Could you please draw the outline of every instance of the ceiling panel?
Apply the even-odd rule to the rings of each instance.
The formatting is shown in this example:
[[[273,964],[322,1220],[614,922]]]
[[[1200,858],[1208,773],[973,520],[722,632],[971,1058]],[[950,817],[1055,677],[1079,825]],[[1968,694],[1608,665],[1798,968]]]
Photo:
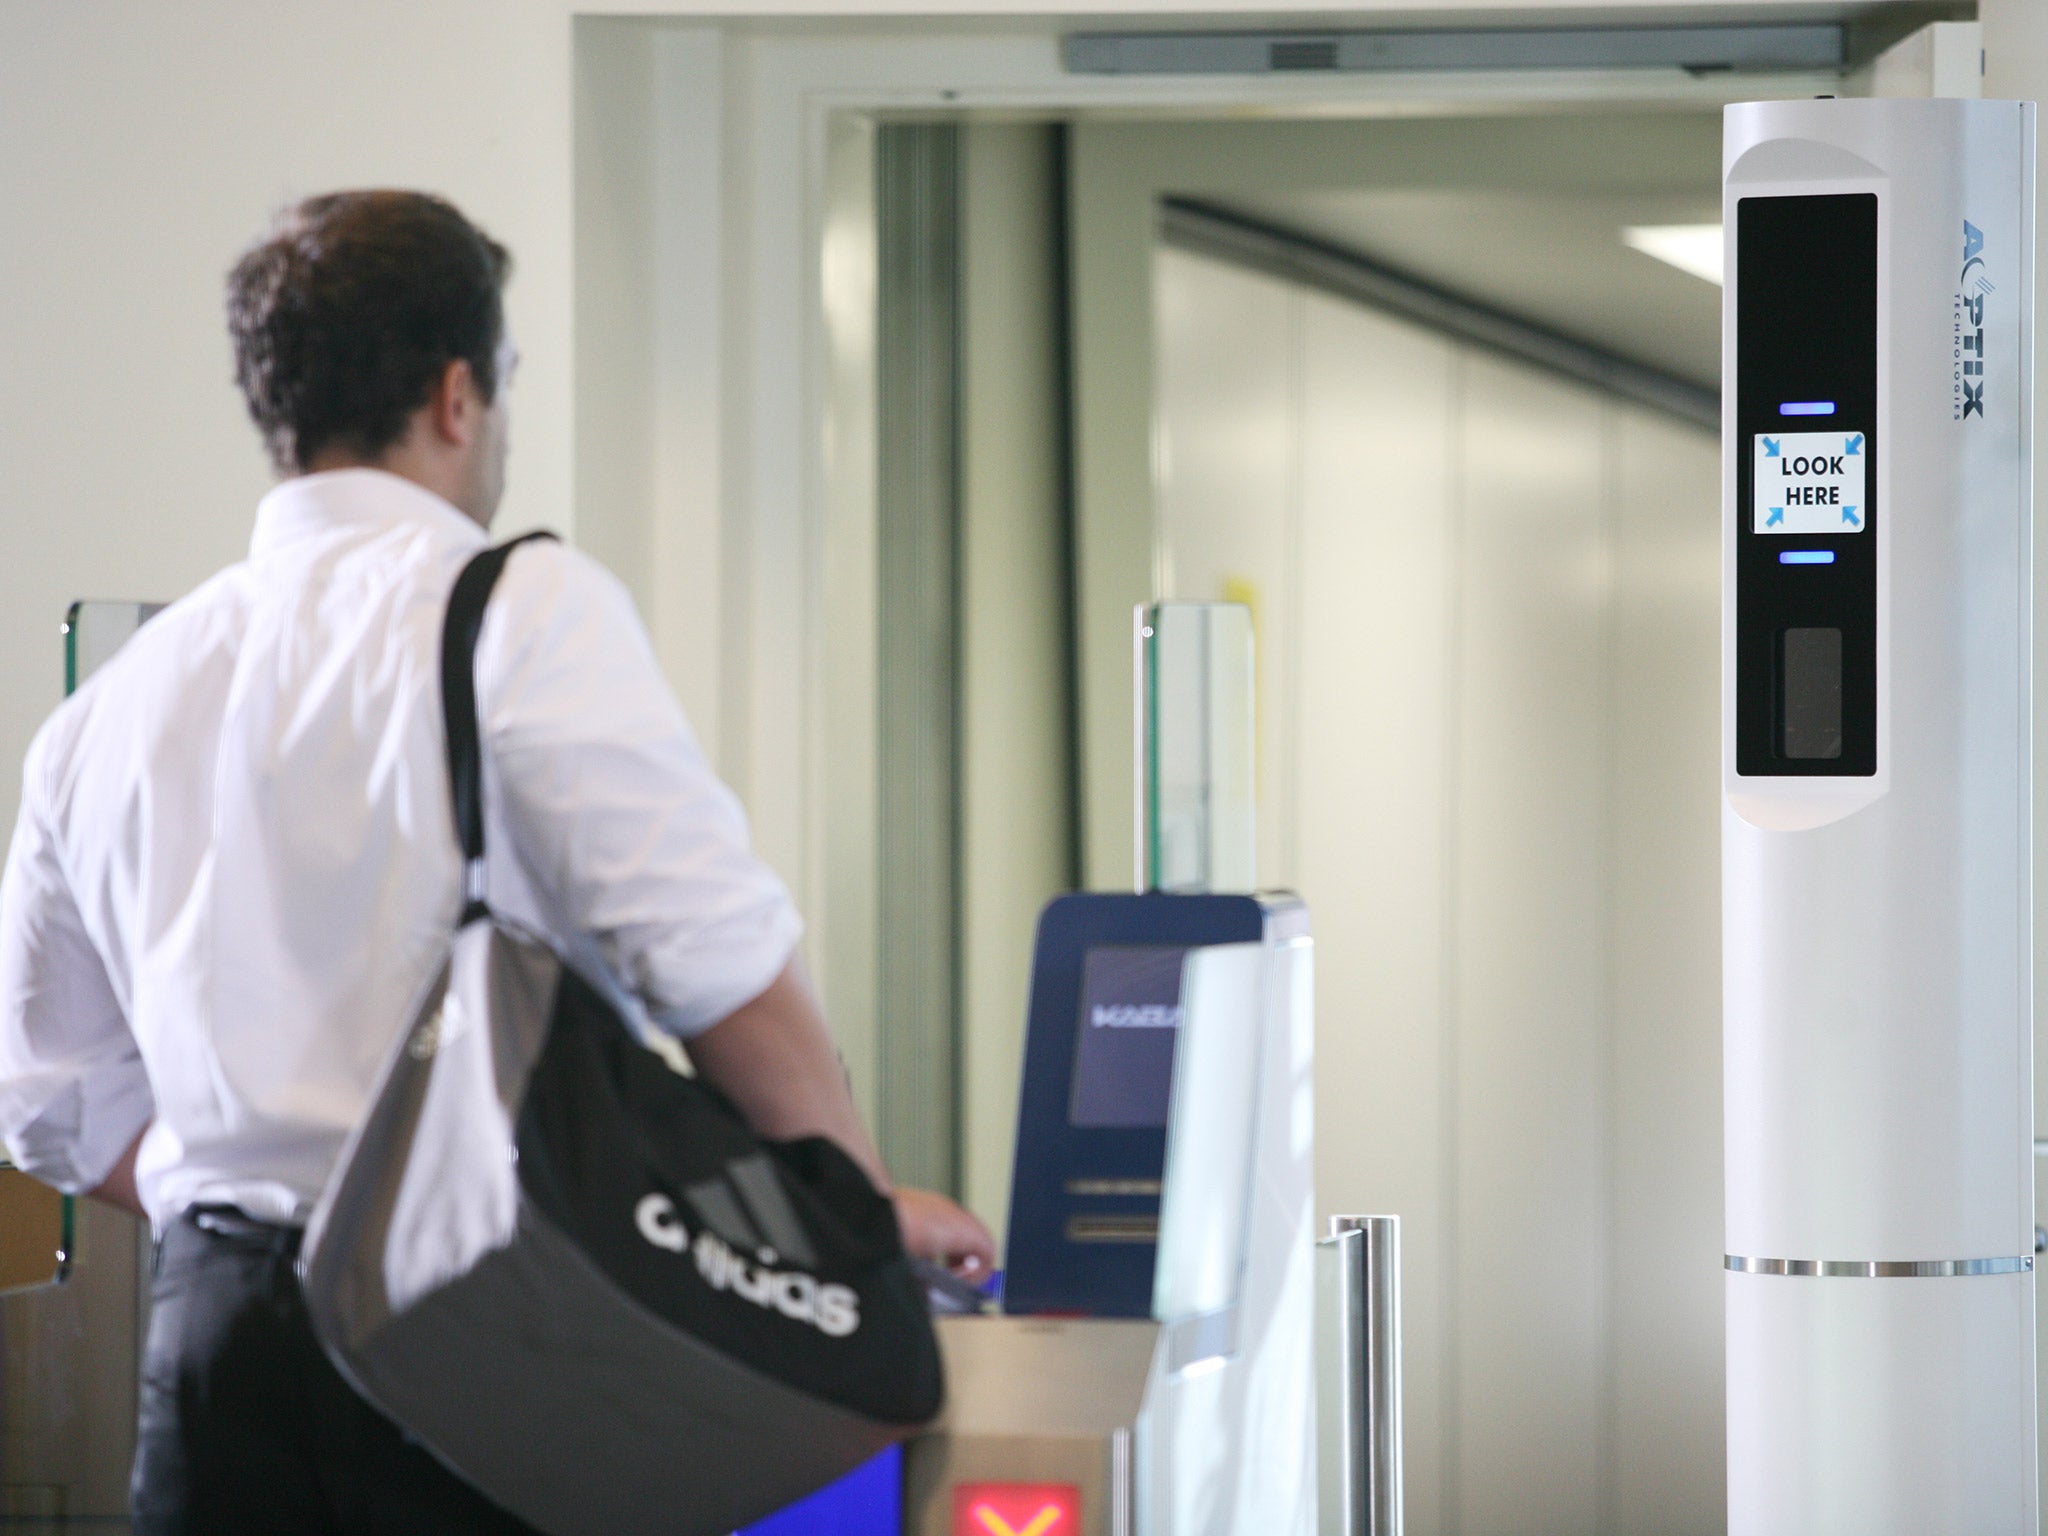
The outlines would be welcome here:
[[[1626,245],[1622,234],[1629,226],[1718,222],[1719,185],[1686,186],[1682,180],[1663,189],[1603,195],[1530,191],[1337,188],[1213,199],[1250,218],[1353,251],[1433,285],[1711,388],[1719,383],[1720,287]],[[1627,131],[1627,119],[1588,117],[1578,130],[1613,155],[1613,134]],[[1688,119],[1693,129],[1718,146],[1721,124],[1717,114]],[[1512,120],[1501,123],[1503,135],[1515,132]]]

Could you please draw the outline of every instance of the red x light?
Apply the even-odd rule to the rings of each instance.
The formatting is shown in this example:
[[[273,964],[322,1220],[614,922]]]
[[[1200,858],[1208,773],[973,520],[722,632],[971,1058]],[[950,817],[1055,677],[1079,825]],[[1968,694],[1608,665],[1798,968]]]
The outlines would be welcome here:
[[[1081,1528],[1080,1492],[1074,1485],[979,1482],[955,1484],[953,1536],[1077,1536]]]

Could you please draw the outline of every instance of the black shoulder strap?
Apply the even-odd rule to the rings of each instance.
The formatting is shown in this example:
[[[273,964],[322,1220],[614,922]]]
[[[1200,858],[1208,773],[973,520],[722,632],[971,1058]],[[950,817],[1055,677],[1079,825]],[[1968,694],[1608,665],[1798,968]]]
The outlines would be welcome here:
[[[474,656],[488,600],[513,549],[534,539],[553,539],[555,535],[544,530],[529,533],[477,553],[463,568],[452,590],[443,627],[441,655],[442,702],[457,836],[464,856],[464,905],[458,927],[489,913],[484,898],[484,829],[481,745],[475,693]]]

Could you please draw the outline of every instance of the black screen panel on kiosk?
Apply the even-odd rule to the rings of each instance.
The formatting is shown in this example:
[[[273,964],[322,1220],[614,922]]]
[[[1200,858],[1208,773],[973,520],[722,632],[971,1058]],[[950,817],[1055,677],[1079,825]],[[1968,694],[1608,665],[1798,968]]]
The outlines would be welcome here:
[[[1175,1048],[1182,1016],[1182,976],[1187,950],[1172,946],[1101,946],[1089,950],[1084,958],[1070,1120],[1075,1127],[1090,1129],[1162,1129],[1167,1123]]]

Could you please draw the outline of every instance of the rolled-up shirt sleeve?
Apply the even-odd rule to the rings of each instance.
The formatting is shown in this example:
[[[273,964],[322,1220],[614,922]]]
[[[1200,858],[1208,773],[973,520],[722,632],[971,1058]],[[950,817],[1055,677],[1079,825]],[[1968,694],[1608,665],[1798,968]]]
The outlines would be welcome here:
[[[587,557],[560,545],[526,545],[510,561],[479,641],[479,688],[490,771],[522,861],[569,929],[592,938],[614,976],[637,997],[654,1026],[684,1039],[709,1028],[764,991],[788,963],[801,933],[801,923],[783,882],[751,850],[746,819],[737,799],[710,769],[661,671],[625,587]]]
[[[153,1118],[153,1101],[140,1054],[64,875],[59,847],[49,823],[40,751],[31,751],[18,822],[0,883],[0,1136],[16,1166],[69,1193],[83,1193],[103,1183],[124,1151]]]

